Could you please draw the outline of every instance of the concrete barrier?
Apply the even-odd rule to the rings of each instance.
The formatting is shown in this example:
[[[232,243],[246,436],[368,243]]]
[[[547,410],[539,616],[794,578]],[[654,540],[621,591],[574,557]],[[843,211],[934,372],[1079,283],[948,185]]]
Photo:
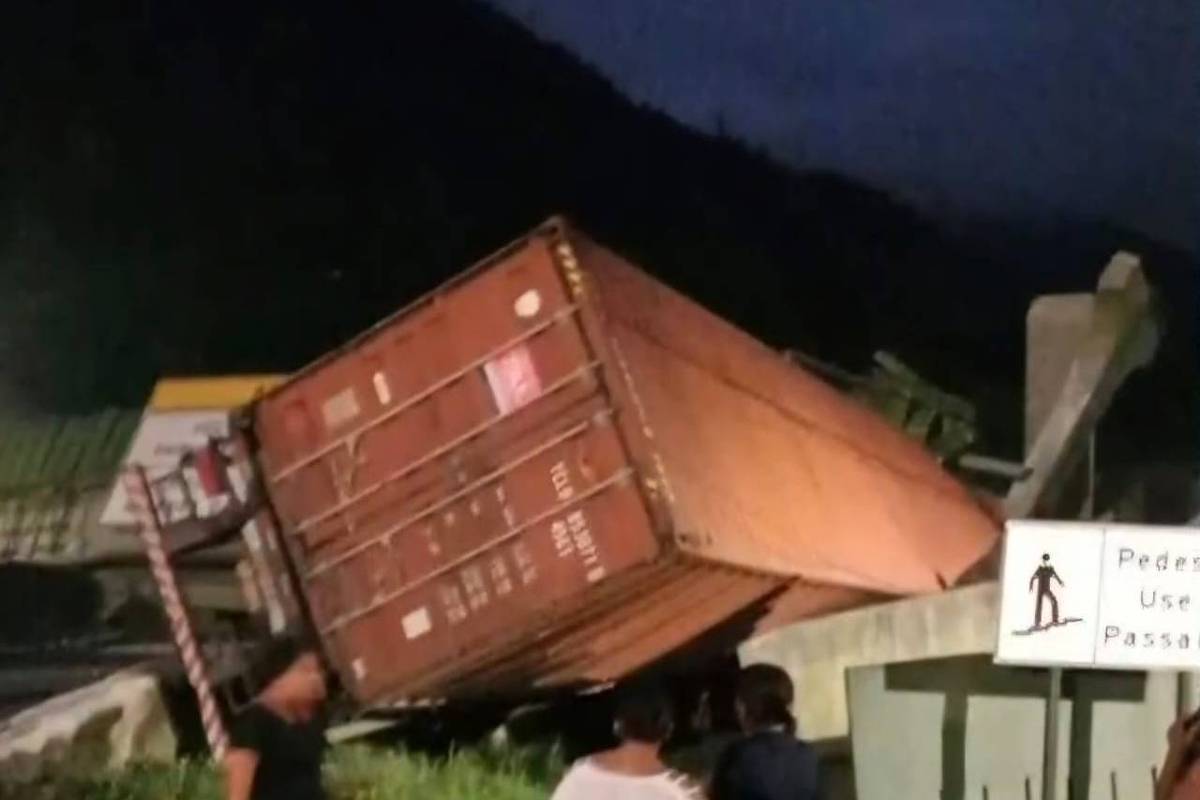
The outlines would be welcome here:
[[[157,677],[142,670],[126,670],[84,687],[58,696],[22,712],[0,723],[0,775],[7,781],[30,781],[48,775],[93,773],[98,770],[118,768],[134,761],[170,761],[176,756],[177,741]]]
[[[742,663],[769,662],[784,668],[796,684],[797,695],[794,710],[803,737],[812,740],[840,739],[850,735],[845,672],[851,668],[994,652],[999,599],[998,583],[990,582],[930,595],[872,606],[803,622],[774,631],[745,643],[738,652]]]

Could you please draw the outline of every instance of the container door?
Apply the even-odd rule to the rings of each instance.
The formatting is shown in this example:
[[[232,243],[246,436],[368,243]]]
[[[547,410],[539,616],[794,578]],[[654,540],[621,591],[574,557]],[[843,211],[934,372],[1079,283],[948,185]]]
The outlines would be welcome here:
[[[607,580],[658,555],[658,546],[621,436],[601,364],[586,337],[546,239],[534,239],[489,268],[392,319],[342,353],[301,374],[260,403],[257,416],[262,458],[276,508],[289,537],[313,617],[349,690],[364,704],[391,699],[550,625]]]

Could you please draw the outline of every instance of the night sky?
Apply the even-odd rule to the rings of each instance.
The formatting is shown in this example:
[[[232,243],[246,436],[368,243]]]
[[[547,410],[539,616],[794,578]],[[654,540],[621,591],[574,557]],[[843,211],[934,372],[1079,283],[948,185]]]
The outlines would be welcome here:
[[[1162,243],[1193,244],[1197,211],[1197,45],[1200,14],[1173,0],[1110,12],[1081,0],[1061,0],[1051,9],[1017,9],[1022,0],[973,0],[965,17],[945,0],[927,0],[920,15],[858,8],[851,3],[615,0],[605,3],[478,0],[340,5],[314,0],[237,6],[49,0],[23,6],[0,29],[0,410],[70,412],[141,404],[156,375],[292,370],[403,305],[552,212],[566,212],[594,236],[770,345],[859,369],[880,346],[895,351],[926,376],[965,396],[987,396],[1006,427],[994,438],[1015,441],[1022,375],[1025,310],[1037,293],[1091,290],[1100,267],[1118,247],[1140,252],[1171,305],[1171,357],[1159,359],[1178,408],[1192,413],[1197,362],[1183,347],[1195,342],[1196,259]]]
[[[1031,217],[1099,217],[1195,249],[1200,211],[1200,8],[1194,0],[1055,0],[932,0],[880,3],[857,0],[758,0],[746,4],[721,0],[609,0],[600,4],[549,0],[491,0],[544,37],[563,44],[597,68],[634,99],[664,110],[687,124],[710,131],[720,126],[797,166],[834,168],[898,192],[944,217],[980,213]]]

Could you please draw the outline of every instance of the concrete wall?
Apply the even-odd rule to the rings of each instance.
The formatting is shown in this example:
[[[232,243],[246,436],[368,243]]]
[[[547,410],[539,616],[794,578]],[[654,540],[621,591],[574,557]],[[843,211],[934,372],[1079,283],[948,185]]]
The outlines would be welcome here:
[[[907,798],[1026,800],[1040,796],[1046,671],[995,667],[987,655],[918,663],[850,669],[847,679],[851,710],[856,787],[859,800]],[[1089,800],[1151,800],[1154,771],[1165,753],[1165,732],[1176,711],[1177,681],[1174,674],[1080,672],[1066,673],[1060,715],[1059,798]]]
[[[842,780],[832,799],[932,798],[936,800],[1033,800],[1040,792],[1046,671],[992,666],[999,595],[994,582],[933,595],[857,610],[790,626],[746,643],[739,652],[743,663],[763,661],[784,666],[798,686],[795,712],[803,737],[835,746],[825,763],[840,775],[847,772],[846,758],[836,756],[836,742],[852,734],[853,779]],[[1153,771],[1165,753],[1165,732],[1179,704],[1177,675],[1080,671],[1065,674],[1060,719],[1060,799],[1067,800],[1066,783],[1073,776],[1069,800],[1150,800]]]
[[[793,710],[804,738],[817,741],[848,737],[850,728],[846,692],[846,670],[854,667],[969,654],[989,653],[994,651],[999,597],[997,583],[987,583],[943,593],[865,608],[799,623],[754,639],[742,646],[739,653],[743,665],[760,661],[777,664],[789,672],[797,686],[797,700]]]
[[[86,775],[105,769],[115,769],[136,761],[171,761],[176,755],[177,739],[156,675],[134,669],[115,673],[100,681],[51,699],[0,722],[0,772],[6,781],[24,782],[61,774]]]

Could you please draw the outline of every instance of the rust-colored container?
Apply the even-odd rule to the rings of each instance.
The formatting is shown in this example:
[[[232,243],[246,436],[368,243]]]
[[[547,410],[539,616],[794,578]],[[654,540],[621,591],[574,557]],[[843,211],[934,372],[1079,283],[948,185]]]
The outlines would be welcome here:
[[[615,679],[683,646],[798,578],[824,586],[802,593],[804,609],[845,605],[850,597],[930,591],[952,582],[993,545],[997,526],[926,454],[885,423],[771,351],[559,222],[554,220],[270,391],[254,408],[260,463],[318,632],[350,693],[365,706],[423,698],[532,689]]]

